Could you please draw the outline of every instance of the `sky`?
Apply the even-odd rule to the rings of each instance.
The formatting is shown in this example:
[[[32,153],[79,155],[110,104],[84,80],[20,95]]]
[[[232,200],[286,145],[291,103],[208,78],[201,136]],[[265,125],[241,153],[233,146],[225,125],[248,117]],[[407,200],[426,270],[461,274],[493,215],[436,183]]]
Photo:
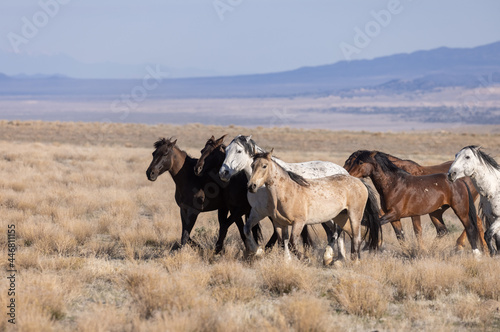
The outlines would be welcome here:
[[[500,0],[467,1],[457,0],[258,0],[1,0],[0,5],[0,55],[0,72],[11,74],[19,73],[26,67],[33,72],[53,69],[49,60],[63,56],[84,64],[115,64],[125,71],[130,67],[156,63],[177,71],[177,76],[230,75],[275,72],[334,63],[342,60],[367,59],[398,53],[405,53],[442,47],[472,47],[500,41]],[[84,69],[74,69],[73,76],[85,76]],[[101,68],[101,75],[116,75]],[[27,61],[33,61],[36,65],[28,66]]]

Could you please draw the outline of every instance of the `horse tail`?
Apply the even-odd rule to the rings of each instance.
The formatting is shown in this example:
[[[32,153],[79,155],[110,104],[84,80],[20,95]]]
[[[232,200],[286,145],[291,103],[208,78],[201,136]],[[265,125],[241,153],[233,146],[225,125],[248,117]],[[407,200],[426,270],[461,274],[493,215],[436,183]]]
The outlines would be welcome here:
[[[379,234],[381,234],[381,230],[379,214],[379,208],[378,208],[376,195],[373,189],[367,183],[363,182],[368,191],[368,198],[365,207],[364,214],[363,218],[368,228],[369,233],[370,237],[368,244],[370,249],[378,249],[379,243]]]
[[[485,230],[486,229],[488,229],[492,223],[492,221],[490,217],[492,214],[491,210],[491,206],[487,200],[484,196],[480,196],[479,207],[479,214],[481,219],[484,223]]]
[[[476,211],[474,199],[471,192],[469,187],[465,181],[464,181],[468,194],[469,205],[468,216],[473,225],[474,230],[478,235],[477,216],[477,211]]]

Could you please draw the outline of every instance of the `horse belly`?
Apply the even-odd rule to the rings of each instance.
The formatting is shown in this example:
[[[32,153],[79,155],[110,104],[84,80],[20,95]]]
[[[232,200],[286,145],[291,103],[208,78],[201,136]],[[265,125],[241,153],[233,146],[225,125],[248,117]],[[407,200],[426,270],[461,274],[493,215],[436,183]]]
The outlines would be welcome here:
[[[432,187],[428,187],[414,192],[405,199],[405,212],[404,217],[408,217],[412,216],[423,215],[433,212],[439,209],[444,205],[450,203],[445,200],[445,196],[442,191],[436,190]]]
[[[331,197],[328,195],[322,196],[324,197],[319,196],[310,201],[307,207],[307,223],[321,223],[330,220],[334,218],[342,211],[346,208],[343,200],[337,196]]]

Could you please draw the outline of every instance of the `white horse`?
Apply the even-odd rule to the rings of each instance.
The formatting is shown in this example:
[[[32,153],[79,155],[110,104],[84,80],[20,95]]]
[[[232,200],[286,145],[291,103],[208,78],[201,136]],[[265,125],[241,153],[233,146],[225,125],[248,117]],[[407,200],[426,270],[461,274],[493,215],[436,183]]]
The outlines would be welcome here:
[[[479,146],[467,146],[460,150],[457,154],[453,163],[448,172],[448,180],[453,181],[466,176],[470,177],[481,197],[480,204],[484,217],[485,222],[488,228],[484,235],[491,255],[495,255],[500,248],[500,166],[492,157],[480,150]],[[496,244],[496,250],[493,244],[495,240]]]
[[[266,151],[260,147],[249,136],[237,135],[226,148],[226,157],[219,171],[220,178],[224,181],[228,181],[235,174],[243,170],[249,180],[252,174],[252,164],[255,153],[263,153]],[[348,173],[344,168],[331,162],[319,161],[314,161],[299,163],[287,163],[273,156],[273,160],[287,171],[295,173],[307,179],[314,179],[332,175],[341,174],[347,175]],[[248,193],[248,199],[251,206],[254,202],[261,201],[267,197],[266,191],[258,189],[255,193]],[[337,237],[338,243],[339,259],[345,259],[345,247],[342,237]],[[324,258],[325,265],[333,260],[333,248],[327,246]],[[323,225],[329,235],[327,226]],[[263,253],[259,247],[258,254]],[[331,244],[331,238],[327,239]]]

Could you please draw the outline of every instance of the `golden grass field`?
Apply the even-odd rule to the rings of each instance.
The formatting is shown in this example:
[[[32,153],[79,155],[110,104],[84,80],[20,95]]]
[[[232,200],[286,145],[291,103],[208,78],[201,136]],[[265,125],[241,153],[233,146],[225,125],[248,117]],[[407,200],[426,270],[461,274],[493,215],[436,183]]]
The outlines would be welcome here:
[[[174,201],[174,186],[169,174],[164,174],[155,182],[148,181],[145,172],[151,160],[152,145],[158,137],[177,137],[179,146],[196,158],[209,136],[251,134],[260,146],[274,150],[285,161],[327,160],[342,164],[357,149],[376,149],[428,165],[450,160],[464,146],[477,143],[494,156],[500,155],[500,134],[433,132],[398,133],[338,132],[281,128],[248,128],[189,125],[184,126],[87,123],[60,123],[0,121],[0,220],[2,259],[0,330],[43,331],[364,331],[372,330],[491,331],[500,329],[500,264],[498,258],[482,257],[479,261],[473,258],[468,244],[464,252],[455,252],[454,243],[463,228],[450,212],[444,216],[451,234],[436,241],[434,227],[423,217],[425,249],[418,251],[409,219],[402,221],[409,240],[404,249],[398,244],[390,226],[384,226],[384,250],[376,255],[363,251],[360,264],[323,267],[321,250],[324,239],[322,228],[318,228],[318,248],[308,252],[309,260],[285,262],[280,249],[275,249],[260,260],[249,262],[243,259],[242,244],[235,226],[231,227],[226,243],[226,251],[219,258],[212,255],[218,226],[215,213],[202,213],[191,235],[205,248],[200,251],[187,247],[174,252],[169,251],[180,237],[181,229],[179,210]],[[10,224],[16,224],[16,326],[7,323],[7,229]],[[265,239],[271,235],[270,222],[263,222]]]

